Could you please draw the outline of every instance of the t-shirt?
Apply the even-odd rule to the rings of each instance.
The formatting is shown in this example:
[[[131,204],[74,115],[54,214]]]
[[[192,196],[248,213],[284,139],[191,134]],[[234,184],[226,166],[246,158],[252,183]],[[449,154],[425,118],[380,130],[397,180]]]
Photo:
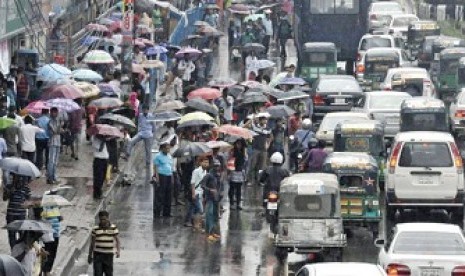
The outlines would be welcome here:
[[[200,184],[200,182],[204,177],[207,173],[207,171],[205,170],[200,166],[193,171],[191,181],[191,185],[194,185],[195,193],[195,194],[200,196],[203,194],[203,190]]]
[[[94,158],[103,159],[108,159],[109,157],[109,155],[106,144],[105,142],[99,139],[94,136],[93,138],[92,136],[92,142],[93,154]]]
[[[115,239],[119,233],[119,231],[117,227],[113,224],[111,224],[111,226],[107,228],[102,228],[99,226],[95,226],[92,231],[92,237],[95,239],[94,252],[102,253],[107,254],[114,254],[115,250]]]
[[[36,150],[35,138],[37,133],[40,133],[45,131],[39,127],[29,124],[24,124],[20,129],[20,136],[19,134],[20,139],[19,139],[22,151],[29,152],[35,152]]]
[[[153,161],[154,165],[158,168],[157,169],[158,174],[165,176],[170,176],[172,175],[174,170],[173,165],[173,159],[171,155],[160,152],[155,157]]]
[[[203,186],[205,190],[205,197],[207,201],[218,201],[219,190],[219,186],[218,179],[216,176],[211,173],[207,173],[205,177],[206,177]],[[211,189],[216,190],[216,193],[214,193],[210,191]]]
[[[22,187],[17,188],[13,188],[12,192],[10,194],[8,203],[7,208],[7,215],[21,217],[26,218],[26,213],[27,211],[25,207],[23,206],[24,202],[30,198],[31,194],[29,186],[26,184],[24,184],[20,186]]]
[[[51,206],[49,207],[43,207],[42,218],[46,220],[47,222],[51,224],[53,231],[53,237],[55,237],[55,238],[60,236],[60,228],[61,224],[60,219],[60,214],[59,207],[57,206]]]

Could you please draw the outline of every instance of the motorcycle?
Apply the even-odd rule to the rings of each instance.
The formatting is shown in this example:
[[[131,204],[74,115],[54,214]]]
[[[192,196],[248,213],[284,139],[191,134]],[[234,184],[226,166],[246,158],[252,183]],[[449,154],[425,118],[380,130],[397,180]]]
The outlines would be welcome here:
[[[279,196],[277,191],[270,191],[267,196],[264,200],[266,210],[265,213],[266,222],[270,224],[270,231],[274,234],[278,233],[277,232],[278,212],[278,208]]]

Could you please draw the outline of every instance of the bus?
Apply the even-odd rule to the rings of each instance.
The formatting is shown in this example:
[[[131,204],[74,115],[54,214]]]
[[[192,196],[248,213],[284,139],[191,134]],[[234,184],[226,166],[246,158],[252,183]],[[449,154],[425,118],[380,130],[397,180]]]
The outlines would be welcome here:
[[[346,72],[353,75],[354,69],[354,64],[357,54],[358,43],[362,36],[366,33],[368,18],[368,8],[373,0],[303,0],[294,2],[294,38],[298,53],[299,60],[302,60],[303,50],[305,43],[310,42],[331,42],[336,44],[338,61],[346,61]],[[299,74],[301,69],[298,62],[297,73]]]

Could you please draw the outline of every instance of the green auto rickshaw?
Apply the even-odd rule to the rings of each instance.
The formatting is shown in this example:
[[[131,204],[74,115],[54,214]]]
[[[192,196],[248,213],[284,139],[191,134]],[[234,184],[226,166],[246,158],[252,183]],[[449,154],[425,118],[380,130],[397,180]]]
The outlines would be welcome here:
[[[304,44],[303,50],[301,56],[298,60],[298,66],[297,71],[299,76],[304,79],[310,84],[314,82],[320,75],[329,74],[337,74],[337,49],[334,43],[326,42],[310,42]]]
[[[422,45],[421,44],[426,36],[440,35],[440,28],[438,24],[434,21],[421,20],[419,21],[411,22],[408,27],[407,38],[407,44],[412,56],[416,56],[418,53]]]
[[[384,190],[384,183],[385,177],[384,173],[386,154],[386,149],[384,137],[384,124],[375,120],[371,120],[367,121],[348,121],[338,124],[335,129],[334,136],[334,152],[362,152],[370,154],[377,161],[379,173],[379,179],[378,183],[380,190]]]
[[[397,49],[393,48],[384,48],[372,48],[367,51],[364,57],[364,71],[363,75],[362,88],[366,91],[372,91],[380,89],[380,85],[384,80],[387,74],[387,71],[391,68],[395,68],[400,67],[400,55]]]
[[[465,40],[463,39],[458,38],[449,36],[441,36],[443,35],[436,37],[432,43],[431,49],[432,53],[431,52],[432,57],[431,64],[431,74],[434,80],[437,76],[439,69],[439,61],[440,53],[444,50],[448,48],[461,47],[465,47]]]
[[[464,89],[465,87],[465,56],[464,58],[460,58],[459,63],[457,70],[457,91],[461,91],[463,87]]]
[[[445,49],[440,53],[439,58],[439,69],[436,80],[436,86],[439,96],[443,101],[447,102],[451,102],[455,98],[457,91],[457,71],[459,66],[459,62],[460,58],[465,57],[465,47],[458,47],[454,48],[449,48]]]
[[[340,186],[341,196],[341,212],[343,220],[344,229],[349,230],[355,227],[365,227],[373,233],[373,238],[376,239],[379,231],[379,223],[382,219],[379,202],[379,192],[378,188],[379,172],[377,162],[372,156],[367,153],[353,152],[332,152],[326,159],[323,165],[323,171],[327,173],[334,173],[338,178]]]

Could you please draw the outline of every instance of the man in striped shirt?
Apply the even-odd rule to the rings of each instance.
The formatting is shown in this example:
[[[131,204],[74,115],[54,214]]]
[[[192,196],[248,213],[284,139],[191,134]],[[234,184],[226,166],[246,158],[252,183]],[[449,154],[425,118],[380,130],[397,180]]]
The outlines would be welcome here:
[[[25,202],[30,199],[31,193],[29,187],[25,181],[24,177],[10,173],[13,180],[10,187],[6,186],[7,190],[9,201],[7,206],[6,219],[7,224],[12,222],[16,220],[22,220],[26,219],[26,211]],[[17,231],[8,230],[8,234],[9,242],[11,249],[15,245],[18,239],[17,236]]]
[[[119,258],[120,254],[120,242],[118,236],[119,232],[117,227],[109,221],[109,213],[104,210],[99,212],[99,225],[94,227],[92,231],[92,239],[90,244],[88,260],[89,264],[93,262],[94,276],[113,276],[113,257],[116,250],[116,257]]]

